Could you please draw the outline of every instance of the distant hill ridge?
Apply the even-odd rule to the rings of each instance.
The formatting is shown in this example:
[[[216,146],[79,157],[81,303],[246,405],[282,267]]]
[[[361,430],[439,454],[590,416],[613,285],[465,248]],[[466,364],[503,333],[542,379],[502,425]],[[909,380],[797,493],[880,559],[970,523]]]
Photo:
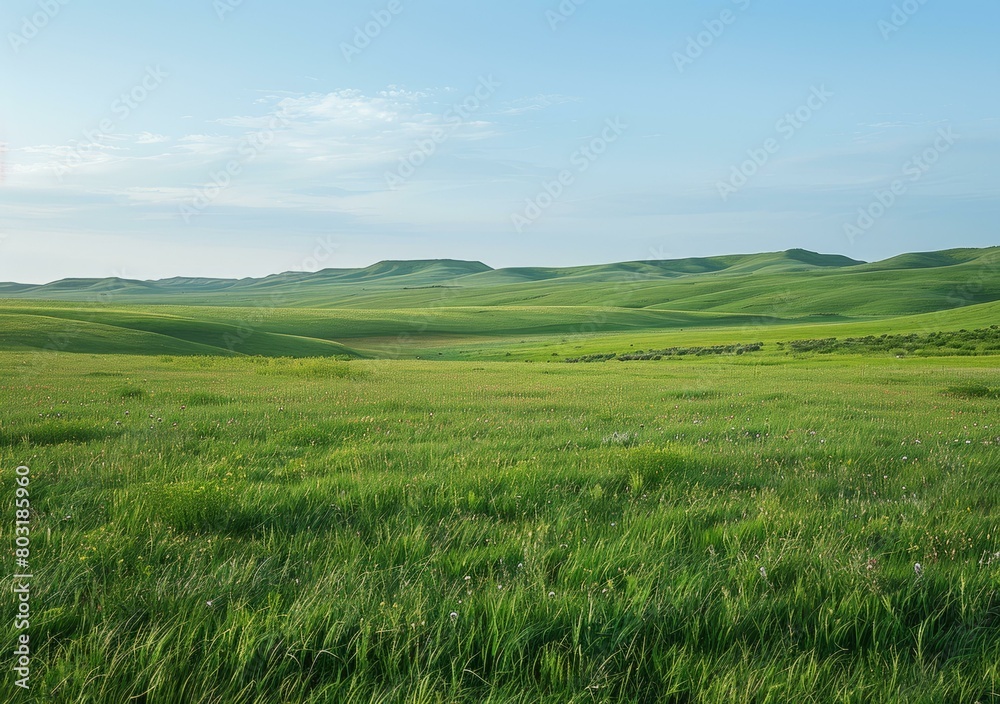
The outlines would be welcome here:
[[[637,335],[657,335],[653,350],[677,345],[677,336],[701,344],[708,338],[727,344],[763,340],[766,329],[803,326],[800,332],[772,332],[770,339],[804,339],[875,334],[895,331],[924,333],[995,325],[1000,318],[1000,247],[907,254],[872,263],[797,249],[784,252],[666,260],[638,261],[564,268],[532,267],[494,269],[481,262],[452,260],[384,261],[365,268],[282,273],[260,278],[228,279],[177,277],[156,281],[117,279],[66,279],[46,285],[0,284],[0,350],[56,350],[65,352],[180,355],[346,356],[379,357],[412,354],[466,359],[470,350],[482,349],[488,357],[498,339],[515,353],[532,340],[559,338],[576,353],[582,335],[624,335],[616,339],[639,346]],[[596,350],[616,349],[606,340]],[[426,350],[410,349],[419,340]]]
[[[69,278],[41,285],[10,283],[0,283],[0,293],[27,291],[42,293],[46,291],[89,290],[99,287],[114,289],[132,286],[140,286],[152,290],[174,288],[194,288],[202,290],[224,290],[230,288],[247,288],[272,284],[298,283],[312,281],[351,281],[374,280],[398,277],[427,277],[437,279],[449,279],[494,270],[481,262],[442,259],[438,260],[418,260],[382,261],[361,269],[339,269],[329,268],[314,272],[286,272],[259,278],[229,279],[181,276],[157,280],[133,280],[116,277],[100,278]]]
[[[43,291],[80,290],[102,284],[110,287],[141,286],[148,288],[188,287],[221,289],[232,287],[248,287],[262,284],[294,281],[325,280],[354,281],[416,276],[445,280],[491,272],[516,279],[534,280],[616,272],[635,272],[673,274],[693,274],[714,272],[737,267],[755,269],[770,265],[798,263],[815,267],[839,267],[865,264],[841,255],[825,255],[802,249],[792,249],[784,252],[663,260],[646,260],[573,267],[522,267],[494,269],[482,262],[448,259],[418,260],[384,260],[364,268],[350,269],[327,268],[316,272],[286,272],[259,278],[230,279],[180,276],[157,280],[135,280],[116,277],[100,278],[68,278],[41,285],[10,283],[0,283],[0,294],[9,289]],[[933,256],[947,254],[942,252],[934,255],[902,255],[907,256]]]
[[[769,295],[805,295],[817,301],[829,300],[829,311],[837,312],[845,306],[834,304],[844,297],[845,286],[874,290],[892,279],[901,287],[925,285],[912,277],[918,272],[940,271],[934,282],[939,300],[947,296],[951,281],[976,276],[962,267],[985,265],[995,276],[1000,270],[1000,247],[905,254],[874,263],[800,249],[781,252],[625,262],[571,267],[517,267],[494,269],[482,262],[449,259],[381,261],[365,268],[345,269],[329,268],[314,272],[286,272],[259,278],[228,279],[181,276],[148,282],[114,277],[101,279],[69,278],[42,285],[0,283],[0,298],[87,301],[111,297],[120,302],[222,305],[252,305],[266,298],[280,301],[280,305],[336,306],[383,308],[421,306],[430,300],[420,296],[420,289],[455,289],[447,305],[604,305],[737,311],[767,310]],[[909,313],[954,306],[930,302]],[[866,309],[856,301],[849,307],[858,312]],[[628,286],[630,294],[626,297],[616,295]],[[976,303],[994,299],[988,294]],[[904,296],[906,290],[897,290],[893,295]],[[642,290],[645,283],[658,288]]]

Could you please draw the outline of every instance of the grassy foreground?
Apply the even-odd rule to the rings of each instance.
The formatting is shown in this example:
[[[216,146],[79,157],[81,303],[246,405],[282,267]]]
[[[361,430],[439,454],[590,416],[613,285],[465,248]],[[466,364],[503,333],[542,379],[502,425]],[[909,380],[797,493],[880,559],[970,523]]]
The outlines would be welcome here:
[[[0,450],[3,542],[12,552],[13,468],[26,463],[32,471],[32,693],[26,698],[4,672],[0,701],[253,703],[294,702],[1000,702],[1000,432],[996,358],[884,359],[849,357],[683,359],[608,365],[388,362],[238,358],[61,355],[43,369],[32,354],[1,353]],[[9,624],[0,640],[6,663],[16,644]]]

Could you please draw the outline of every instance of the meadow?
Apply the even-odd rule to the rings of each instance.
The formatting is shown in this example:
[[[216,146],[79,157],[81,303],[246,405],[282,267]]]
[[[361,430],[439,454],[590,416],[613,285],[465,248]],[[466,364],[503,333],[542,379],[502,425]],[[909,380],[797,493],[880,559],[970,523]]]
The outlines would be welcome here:
[[[556,269],[492,269],[478,262],[383,262],[372,267],[250,279],[71,280],[40,286],[0,283],[0,503],[9,575],[15,574],[16,467],[30,467],[31,691],[25,694],[8,672],[0,681],[0,701],[66,704],[306,704],[827,703],[1000,702],[1000,330],[1000,248],[906,255],[872,265],[798,250],[781,253]],[[0,629],[0,651],[12,662],[21,628]]]
[[[762,354],[594,364],[357,360],[0,352],[0,454],[4,511],[13,515],[13,467],[29,465],[32,478],[32,699],[39,702],[313,702],[1000,702],[1000,474],[996,358]],[[26,701],[5,672],[0,700]],[[0,639],[3,653],[14,652],[16,632],[8,627]]]

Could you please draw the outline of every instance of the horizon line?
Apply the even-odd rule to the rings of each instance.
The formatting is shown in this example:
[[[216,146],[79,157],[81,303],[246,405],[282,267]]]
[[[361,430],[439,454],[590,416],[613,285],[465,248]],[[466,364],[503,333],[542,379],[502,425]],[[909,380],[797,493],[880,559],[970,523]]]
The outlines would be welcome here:
[[[181,274],[151,279],[129,278],[115,275],[105,276],[68,276],[41,283],[13,281],[0,281],[0,286],[12,285],[40,287],[71,281],[96,281],[117,280],[141,283],[156,283],[178,279],[225,281],[261,280],[278,276],[319,274],[334,271],[363,271],[382,264],[431,263],[451,262],[467,264],[479,264],[491,271],[501,271],[515,269],[569,269],[627,264],[650,264],[742,256],[746,257],[799,252],[826,257],[843,257],[861,265],[878,263],[909,254],[933,254],[963,250],[980,250],[985,251],[998,248],[1000,244],[986,247],[956,247],[938,250],[916,251],[902,251],[885,258],[872,261],[861,260],[842,253],[820,252],[799,247],[782,250],[746,252],[733,252],[705,255],[655,259],[616,260],[576,265],[516,265],[496,268],[481,260],[444,257],[421,259],[382,259],[364,266],[344,267],[326,267],[315,270],[289,270],[257,276],[230,277],[226,276],[194,276]]]

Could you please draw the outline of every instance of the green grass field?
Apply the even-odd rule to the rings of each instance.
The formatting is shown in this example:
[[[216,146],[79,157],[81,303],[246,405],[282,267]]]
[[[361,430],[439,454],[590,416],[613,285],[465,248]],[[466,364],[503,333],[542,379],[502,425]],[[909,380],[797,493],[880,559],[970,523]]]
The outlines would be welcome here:
[[[324,275],[318,291],[292,281],[130,283],[113,295],[93,297],[94,283],[67,282],[46,290],[0,287],[0,373],[0,491],[8,576],[15,570],[15,466],[30,466],[31,694],[26,698],[9,670],[0,682],[0,701],[62,703],[414,704],[618,702],[1000,703],[1000,345],[1000,284],[995,249],[905,256],[876,265],[802,252],[559,270],[492,270],[466,262],[394,263]],[[567,364],[585,356],[760,342],[751,353]],[[908,349],[842,342],[881,335],[918,336]],[[20,632],[8,624],[0,636],[4,662],[12,662]],[[268,302],[254,291],[287,285],[302,294]],[[791,348],[783,342],[832,339],[841,346]],[[14,614],[14,583],[8,579],[6,614]],[[188,294],[149,290],[180,285]]]
[[[40,373],[31,354],[2,355],[5,400],[0,417],[0,455],[6,468],[31,466],[34,679],[37,702],[520,702],[619,701],[997,702],[1000,654],[1000,433],[996,399],[965,390],[999,386],[990,358],[877,360],[845,356],[763,363],[734,358],[617,365],[485,364],[65,355]],[[4,471],[4,504],[12,514],[13,472]],[[13,630],[7,628],[1,647],[13,653]],[[14,701],[8,677],[3,700]]]

